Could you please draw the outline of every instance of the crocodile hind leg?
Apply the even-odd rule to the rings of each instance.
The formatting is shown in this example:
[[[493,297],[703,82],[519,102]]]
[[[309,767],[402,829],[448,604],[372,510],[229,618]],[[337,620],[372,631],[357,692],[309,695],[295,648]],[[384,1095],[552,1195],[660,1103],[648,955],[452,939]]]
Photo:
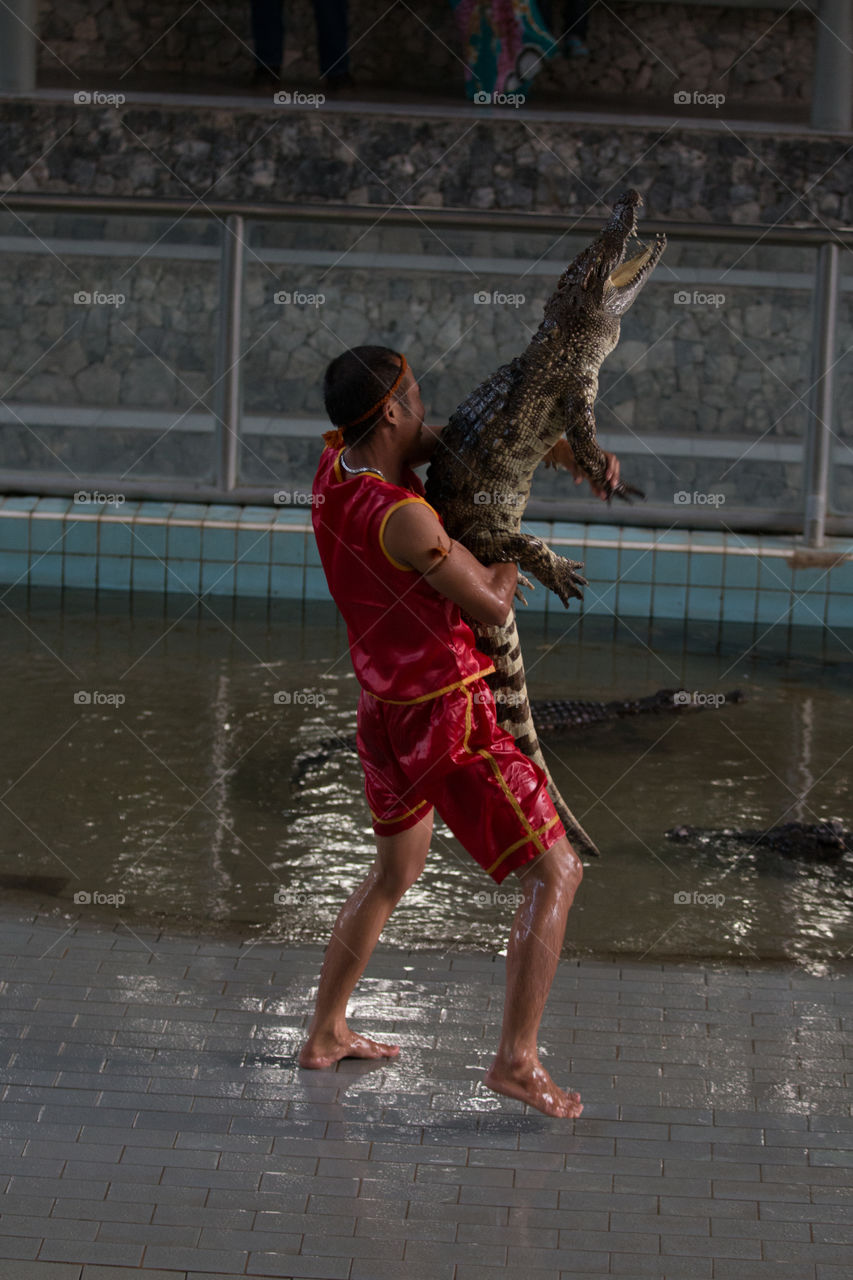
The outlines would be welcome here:
[[[550,795],[570,841],[578,853],[599,856],[599,849],[571,812],[553,780],[541,751],[531,713],[514,610],[505,626],[485,626],[471,619],[467,619],[474,630],[478,650],[493,661],[496,671],[487,679],[495,697],[497,719],[500,727],[513,735],[520,750],[542,768],[546,776]]]

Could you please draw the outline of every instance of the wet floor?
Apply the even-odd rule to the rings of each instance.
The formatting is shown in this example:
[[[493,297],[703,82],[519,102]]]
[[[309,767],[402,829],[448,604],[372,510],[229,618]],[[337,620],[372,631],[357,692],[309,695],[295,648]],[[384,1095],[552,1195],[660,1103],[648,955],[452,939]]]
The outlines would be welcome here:
[[[88,913],[239,930],[242,934],[303,943],[326,941],[341,902],[363,876],[374,854],[358,759],[340,752],[292,785],[294,760],[323,737],[353,730],[357,691],[342,630],[330,605],[293,602],[271,614],[254,601],[220,613],[185,601],[135,597],[8,593],[0,625],[4,717],[0,830],[0,887],[8,895],[32,891],[73,918]],[[747,699],[680,716],[647,715],[550,736],[544,745],[554,778],[604,855],[589,862],[569,925],[565,953],[790,959],[819,972],[853,949],[853,854],[831,864],[798,859],[745,844],[671,843],[664,834],[672,826],[765,828],[794,819],[810,822],[836,817],[853,826],[850,780],[853,739],[853,645],[849,636],[752,632],[751,628],[588,620],[569,613],[546,623],[536,615],[523,619],[522,638],[533,698],[635,698],[663,687],[695,693],[708,702],[739,688]],[[427,869],[396,909],[382,940],[407,948],[503,949],[514,907],[512,876],[498,889],[438,822]]]

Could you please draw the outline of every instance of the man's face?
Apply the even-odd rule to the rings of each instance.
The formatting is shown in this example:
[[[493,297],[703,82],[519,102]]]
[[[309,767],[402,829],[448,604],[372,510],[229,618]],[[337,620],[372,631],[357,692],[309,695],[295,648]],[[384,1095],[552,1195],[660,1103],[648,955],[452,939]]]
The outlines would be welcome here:
[[[395,425],[397,437],[400,441],[410,445],[415,445],[419,438],[424,418],[424,407],[418,384],[410,368],[408,369],[399,391],[393,400],[391,417]]]
[[[424,417],[424,407],[418,382],[411,370],[407,370],[408,385],[403,400],[403,405],[408,418],[417,423],[418,430],[423,425]]]

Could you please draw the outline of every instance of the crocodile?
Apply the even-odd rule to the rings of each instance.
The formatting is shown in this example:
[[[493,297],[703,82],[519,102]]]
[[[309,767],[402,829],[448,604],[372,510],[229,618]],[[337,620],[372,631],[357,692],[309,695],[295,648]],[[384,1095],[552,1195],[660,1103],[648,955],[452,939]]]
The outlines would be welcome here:
[[[766,848],[788,855],[819,861],[838,861],[847,853],[853,852],[853,835],[838,818],[812,824],[793,821],[763,830],[727,828],[717,829],[699,828],[683,825],[670,829],[664,834],[672,841],[716,846],[737,843],[746,843],[753,847]]]
[[[651,275],[667,243],[662,234],[626,262],[627,243],[637,234],[637,212],[643,200],[635,189],[621,195],[598,238],[569,264],[545,305],[542,323],[523,352],[480,384],[454,411],[437,442],[426,477],[426,498],[440,514],[447,532],[485,564],[511,560],[519,563],[521,585],[531,587],[527,572],[556,594],[566,608],[571,598],[583,599],[582,563],[556,555],[541,539],[522,532],[521,524],[536,467],[542,462],[569,467],[569,460],[610,499],[615,496],[628,501],[642,492],[620,480],[615,486],[606,480],[608,458],[597,442],[594,408],[600,365],[618,342],[621,319]],[[569,837],[578,852],[599,855],[594,842],[577,821],[553,782],[540,748],[530,711],[514,609],[504,626],[489,627],[469,618],[480,651],[494,662],[496,673],[488,678],[496,699],[498,723],[515,737],[519,747],[545,770],[551,795]]]
[[[612,700],[608,702],[570,699],[532,701],[530,707],[537,733],[549,736],[585,729],[595,724],[610,722],[637,715],[667,713],[681,715],[705,709],[709,704],[682,701],[677,690],[661,689],[652,694],[634,698]],[[356,733],[339,733],[322,739],[296,757],[291,776],[291,785],[301,785],[307,773],[315,767],[323,765],[332,755],[340,751],[356,753]],[[736,688],[724,696],[725,705],[745,701],[745,694]]]

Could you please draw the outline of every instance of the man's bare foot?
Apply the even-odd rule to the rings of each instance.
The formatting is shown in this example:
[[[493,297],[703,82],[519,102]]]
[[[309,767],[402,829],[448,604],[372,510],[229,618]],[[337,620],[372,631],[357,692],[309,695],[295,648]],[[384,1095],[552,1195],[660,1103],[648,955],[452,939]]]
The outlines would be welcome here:
[[[551,1116],[562,1118],[576,1118],[583,1110],[579,1093],[564,1091],[557,1086],[537,1057],[509,1063],[495,1059],[484,1078],[485,1085],[494,1091],[519,1100]]]
[[[372,1059],[398,1056],[400,1046],[381,1043],[351,1031],[347,1028],[342,1035],[327,1033],[311,1034],[301,1049],[298,1059],[299,1066],[305,1068],[319,1069],[328,1067],[345,1057]]]

